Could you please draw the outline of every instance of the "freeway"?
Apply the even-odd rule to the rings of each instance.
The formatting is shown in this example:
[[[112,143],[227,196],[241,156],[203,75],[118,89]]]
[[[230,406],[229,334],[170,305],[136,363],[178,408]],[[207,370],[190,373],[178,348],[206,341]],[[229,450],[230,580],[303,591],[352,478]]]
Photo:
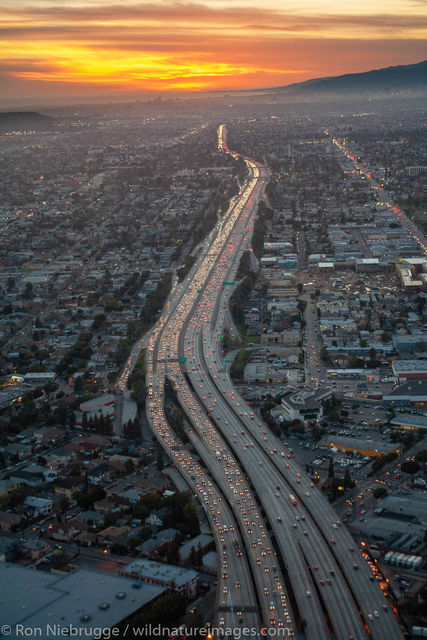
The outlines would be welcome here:
[[[216,350],[209,353],[209,348],[205,345],[205,358],[200,360],[206,363],[206,373],[233,410],[240,423],[240,431],[235,431],[237,445],[243,444],[237,434],[252,438],[258,457],[261,447],[266,453],[286,481],[286,491],[291,491],[298,499],[298,504],[306,510],[300,515],[315,522],[311,532],[306,524],[307,537],[316,536],[316,545],[319,556],[322,538],[330,560],[329,567],[334,567],[334,579],[331,583],[339,583],[339,592],[346,584],[351,592],[351,597],[361,610],[364,623],[374,637],[382,638],[386,636],[401,638],[401,632],[381,591],[373,580],[369,568],[355,548],[355,543],[346,529],[337,519],[332,509],[320,494],[301,473],[295,462],[289,459],[289,453],[273,435],[262,430],[262,424],[255,420],[254,415],[241,397],[236,393],[228,376],[221,374],[221,365],[216,369],[220,359],[219,347],[216,342]],[[341,614],[331,599],[331,607],[328,612],[333,626],[336,630]],[[254,471],[257,463],[249,462],[247,468],[248,473],[255,487]],[[262,482],[262,476],[266,474],[266,461],[261,459],[258,481]],[[220,321],[214,325],[213,335],[222,330]],[[337,633],[338,637],[361,637],[358,631],[347,636]],[[212,394],[205,375],[203,381],[208,393]],[[320,559],[317,564],[316,575],[320,576]],[[344,617],[348,617],[349,608],[345,607]],[[225,424],[220,415],[218,424]],[[246,452],[243,446],[243,454],[247,456],[251,449]],[[302,545],[306,540],[305,536],[300,538]],[[323,587],[325,583],[319,580],[318,584]],[[356,606],[349,604],[353,611]],[[281,458],[287,461],[284,466]],[[296,527],[301,526],[297,520]],[[323,595],[328,592],[322,589]]]
[[[361,610],[363,620],[373,637],[381,638],[386,636],[401,638],[401,632],[381,591],[373,580],[369,567],[355,548],[355,543],[346,529],[337,518],[333,510],[316,489],[312,487],[308,478],[300,472],[298,465],[289,457],[290,453],[273,434],[264,430],[242,398],[236,393],[229,377],[220,372],[220,356],[218,342],[215,350],[211,351],[205,346],[205,358],[200,360],[206,363],[209,378],[221,393],[240,421],[240,430],[236,434],[243,432],[246,438],[251,437],[258,455],[261,448],[286,481],[286,490],[297,496],[298,504],[306,510],[303,514],[314,522],[313,532],[319,552],[322,538],[330,559],[330,568],[339,565],[339,571],[334,570],[334,580],[339,577],[340,589],[347,584],[357,605]],[[332,625],[335,616],[335,629],[339,620],[339,613],[331,600],[332,609],[328,610]],[[247,468],[248,474],[255,486],[253,475],[256,464],[250,463]],[[221,319],[218,313],[213,335],[221,331]],[[267,472],[264,459],[258,467],[260,477]],[[322,593],[328,593],[323,588],[324,584],[319,580]],[[320,575],[320,564],[317,563],[316,575]],[[307,539],[312,535],[309,529],[306,525]],[[305,536],[300,538],[302,545],[306,540]],[[208,378],[204,376],[204,386]],[[354,638],[360,635],[352,633]],[[221,302],[225,304],[225,297]],[[241,443],[237,437],[237,444]],[[297,520],[297,527],[301,526]]]
[[[216,537],[221,563],[218,609],[219,624],[233,627],[243,622],[247,627],[256,619],[258,610],[264,624],[295,628],[295,620],[303,621],[305,636],[311,640],[330,637],[330,631],[339,639],[385,638],[401,639],[401,632],[384,596],[350,535],[328,504],[292,459],[291,454],[271,433],[266,431],[234,388],[222,361],[220,338],[232,284],[243,251],[249,247],[258,202],[262,197],[268,173],[265,167],[245,158],[249,174],[227,212],[208,237],[198,259],[185,280],[176,287],[148,341],[146,379],[149,396],[147,416],[154,433],[204,505]],[[206,472],[193,454],[175,437],[164,412],[165,378],[171,381],[191,425],[190,443],[211,473]],[[219,148],[237,158],[238,154],[227,150],[225,126],[219,128]],[[267,534],[270,527],[277,544],[278,558]],[[290,605],[289,585],[292,593],[293,612]]]
[[[325,637],[326,630],[317,626],[323,617],[320,599],[329,604],[328,612],[338,638],[365,637],[364,628],[345,582],[339,577],[339,568],[334,558],[330,558],[325,548],[318,545],[317,532],[306,512],[300,512],[300,506],[296,509],[289,499],[290,490],[283,482],[283,478],[264,451],[251,440],[247,431],[241,428],[246,415],[251,422],[255,415],[240,411],[236,413],[224,398],[229,397],[233,405],[235,393],[231,384],[218,370],[217,365],[220,361],[219,346],[220,326],[211,325],[215,304],[214,290],[224,276],[220,274],[205,291],[197,311],[192,317],[185,337],[187,361],[190,379],[201,400],[208,403],[207,407],[236,455],[241,460],[264,508],[276,538],[292,584],[299,611],[304,613],[306,635],[313,637]],[[319,585],[330,585],[318,598]],[[241,398],[236,406],[242,407],[244,402]],[[224,264],[226,269],[230,261],[225,259]],[[286,524],[280,523],[284,514]],[[216,387],[218,378],[222,386]],[[224,312],[218,316],[223,319]],[[206,331],[199,331],[202,326]],[[229,280],[233,275],[227,274]]]
[[[366,637],[367,632],[378,639],[386,635],[401,639],[401,632],[382,593],[373,580],[369,568],[356,550],[354,541],[318,491],[308,491],[307,482],[293,461],[285,467],[275,461],[291,457],[273,435],[265,433],[260,437],[261,423],[253,424],[254,416],[241,397],[236,394],[229,378],[223,375],[219,341],[229,292],[224,288],[220,295],[215,296],[215,286],[218,290],[220,280],[232,281],[238,264],[239,250],[224,263],[230,265],[229,270],[221,273],[204,292],[201,304],[189,323],[189,330],[186,335],[186,352],[189,377],[201,401],[205,403],[224,436],[245,468],[270,520],[280,547],[288,565],[288,572],[301,608],[302,589],[296,583],[304,565],[299,560],[297,569],[290,567],[290,559],[298,558],[298,554],[289,542],[289,536],[283,534],[284,528],[272,524],[281,520],[280,514],[285,513],[288,524],[290,504],[281,493],[291,491],[298,496],[298,512],[292,525],[299,546],[326,608],[333,629],[339,638]],[[301,519],[304,524],[301,537],[299,530]],[[305,593],[311,599],[314,593],[308,589]],[[332,589],[322,589],[326,582]],[[273,509],[275,502],[279,510]],[[307,602],[303,608],[307,612]],[[257,440],[257,448],[253,440]]]
[[[233,199],[227,213],[207,239],[205,249],[187,277],[170,298],[163,314],[150,336],[147,352],[147,383],[149,398],[147,416],[153,431],[187,481],[198,480],[194,485],[210,519],[216,537],[221,558],[221,564],[218,612],[219,623],[230,628],[243,623],[246,627],[261,626],[256,612],[260,611],[263,621],[270,625],[286,626],[290,631],[294,627],[281,573],[266,533],[261,514],[248,485],[239,468],[227,451],[226,444],[221,444],[221,454],[207,447],[202,433],[214,427],[194,399],[177,362],[178,343],[183,324],[191,310],[197,303],[228,242],[246,222],[249,209],[254,218],[257,200],[252,197],[255,190],[260,195],[260,171],[253,167],[238,196]],[[194,428],[198,430],[199,438],[191,433],[191,442],[201,458],[206,461],[215,483],[177,439],[167,422],[163,408],[165,377],[173,381],[180,395],[180,400]],[[248,527],[249,517],[253,518],[253,524]],[[252,195],[251,206],[245,207]],[[231,544],[226,538],[232,536]],[[256,583],[256,597],[253,591]]]

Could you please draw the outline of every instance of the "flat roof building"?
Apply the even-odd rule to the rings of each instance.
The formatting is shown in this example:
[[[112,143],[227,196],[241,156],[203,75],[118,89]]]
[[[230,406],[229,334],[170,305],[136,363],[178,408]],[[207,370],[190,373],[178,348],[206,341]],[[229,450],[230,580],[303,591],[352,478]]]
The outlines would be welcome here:
[[[427,495],[423,493],[411,493],[407,495],[389,495],[384,498],[381,505],[386,512],[411,517],[417,519],[422,524],[427,524]]]
[[[393,452],[400,453],[400,444],[388,443],[381,441],[370,441],[366,439],[350,438],[337,435],[331,435],[321,439],[318,444],[323,447],[331,448],[335,448],[342,451],[357,452],[364,456],[377,457]]]
[[[380,517],[375,514],[364,514],[351,522],[350,527],[352,533],[368,539],[374,539],[380,541],[389,548],[400,548],[401,544],[398,541],[404,535],[412,538],[414,552],[423,545],[425,527],[407,520],[389,517]],[[417,547],[415,544],[418,539]],[[394,545],[397,542],[399,546]]]
[[[413,359],[409,360],[393,360],[392,365],[394,375],[401,379],[403,378],[407,380],[427,380],[427,362],[423,359]]]
[[[395,389],[388,395],[383,395],[383,402],[386,404],[405,406],[423,406],[427,404],[427,380],[412,380],[401,385]]]
[[[122,574],[147,582],[164,586],[179,592],[185,592],[189,594],[194,594],[196,589],[198,575],[196,571],[183,568],[179,566],[171,565],[144,559],[138,559],[123,567]]]
[[[322,402],[331,397],[332,393],[331,389],[319,387],[318,389],[314,390],[310,388],[304,388],[283,396],[281,403],[282,412],[284,419],[289,421],[296,420],[300,420],[306,426],[310,426],[310,424],[319,421],[323,416],[323,407]]]
[[[423,415],[416,415],[409,413],[400,413],[394,418],[390,421],[390,425],[394,428],[406,430],[410,430],[419,429],[427,430],[427,416]]]
[[[134,581],[128,578],[84,568],[80,568],[64,576],[60,576],[10,563],[0,563],[0,619],[12,627],[12,633],[7,638],[17,638],[16,625],[23,624],[25,628],[42,629],[38,637],[48,638],[47,624],[58,625],[62,628],[71,626],[81,629],[99,627],[108,629],[116,625],[166,592],[165,586],[142,583],[138,589],[133,588]]]

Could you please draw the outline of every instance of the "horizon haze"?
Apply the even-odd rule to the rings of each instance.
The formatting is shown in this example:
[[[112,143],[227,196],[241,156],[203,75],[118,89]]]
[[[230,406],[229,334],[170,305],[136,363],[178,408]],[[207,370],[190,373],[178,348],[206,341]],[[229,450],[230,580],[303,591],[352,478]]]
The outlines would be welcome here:
[[[66,6],[46,0],[36,0],[31,5],[24,0],[5,0],[0,24],[3,36],[0,82],[2,108],[94,100],[122,101],[200,92],[262,89],[292,84],[313,78],[363,72],[384,67],[416,63],[425,58],[425,39],[427,23],[427,7],[422,3],[391,0],[378,2],[374,7],[364,0],[355,7],[343,6],[335,0],[315,0],[308,6],[299,0],[287,8],[278,0],[270,0],[261,7],[252,0],[209,0],[189,3],[132,1],[123,6],[112,0],[94,0],[83,5],[71,0]]]

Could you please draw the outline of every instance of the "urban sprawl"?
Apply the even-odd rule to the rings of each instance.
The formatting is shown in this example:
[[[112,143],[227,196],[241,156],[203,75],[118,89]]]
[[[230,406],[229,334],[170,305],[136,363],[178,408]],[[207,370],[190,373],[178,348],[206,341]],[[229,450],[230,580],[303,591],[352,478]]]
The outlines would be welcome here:
[[[427,635],[426,537],[427,509],[427,353],[426,136],[422,101],[396,96],[367,100],[294,104],[260,95],[256,98],[222,97],[47,109],[48,120],[1,130],[0,277],[0,616],[15,638],[46,627],[113,630],[127,638],[126,630],[158,625],[160,637],[169,638],[167,628],[197,627],[199,637],[244,637],[244,629],[259,638],[286,630],[287,637],[390,640]]]

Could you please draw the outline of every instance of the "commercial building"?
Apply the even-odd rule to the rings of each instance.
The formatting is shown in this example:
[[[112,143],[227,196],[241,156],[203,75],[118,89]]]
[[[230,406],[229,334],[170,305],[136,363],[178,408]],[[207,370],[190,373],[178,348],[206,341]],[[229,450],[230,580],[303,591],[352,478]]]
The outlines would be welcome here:
[[[110,629],[152,602],[167,591],[165,587],[152,584],[140,584],[135,588],[134,581],[124,577],[84,568],[79,568],[71,573],[61,576],[20,566],[16,564],[0,563],[0,620],[5,621],[15,630],[17,625],[23,624],[26,629],[41,629],[39,637],[48,638],[47,623],[58,631],[50,633],[51,637],[70,634],[60,633],[60,629],[72,627],[83,630],[87,628],[87,636],[80,632],[80,636],[91,637],[90,628]],[[14,632],[8,638],[18,637]]]
[[[364,539],[369,539],[379,541],[388,549],[399,549],[406,552],[416,553],[423,546],[424,533],[425,527],[412,521],[406,520],[398,517],[394,518],[389,515],[382,517],[376,514],[371,514],[367,513],[352,521],[350,526],[352,533],[357,535]]]
[[[137,559],[124,567],[122,573],[135,579],[150,583],[164,586],[175,591],[189,595],[194,595],[196,591],[198,575],[195,571],[182,568],[178,566],[161,563],[143,559]]]
[[[350,452],[357,452],[364,456],[377,457],[393,452],[400,454],[400,444],[388,443],[381,441],[376,441],[364,439],[348,438],[337,435],[331,435],[323,438],[318,444],[319,446],[332,449],[333,448],[343,451]]]
[[[56,378],[56,374],[52,372],[34,372],[32,373],[26,373],[24,376],[24,382],[27,384],[35,384],[42,385],[52,381]]]
[[[416,415],[409,413],[399,413],[396,417],[390,420],[390,425],[395,429],[399,429],[411,431],[420,429],[427,430],[427,415]]]
[[[400,379],[409,380],[427,380],[427,362],[423,359],[413,359],[409,360],[394,360],[392,363],[393,374]]]
[[[392,343],[396,351],[400,353],[403,352],[411,352],[412,350],[423,351],[427,350],[427,332],[420,332],[420,333],[397,335],[393,335],[392,339]]]
[[[86,415],[87,421],[96,417],[107,417],[112,420],[114,417],[114,412],[115,396],[112,394],[103,394],[80,404],[80,414],[76,414],[76,420],[75,424],[77,427],[81,427],[83,422],[83,415]]]
[[[332,393],[331,389],[324,389],[320,388],[316,390],[305,388],[283,396],[281,404],[283,418],[288,421],[299,420],[307,427],[323,418],[323,407],[322,402],[331,397]]]
[[[389,394],[383,396],[383,403],[387,405],[393,405],[405,407],[422,407],[427,405],[427,380],[416,380],[404,383],[395,389]]]
[[[273,367],[270,363],[258,362],[251,362],[246,365],[244,372],[244,380],[248,383],[273,383],[286,381],[288,378],[288,370],[282,367]]]
[[[381,505],[384,512],[406,516],[415,519],[422,524],[427,524],[427,495],[423,493],[418,492],[402,495],[389,495],[384,498]]]

